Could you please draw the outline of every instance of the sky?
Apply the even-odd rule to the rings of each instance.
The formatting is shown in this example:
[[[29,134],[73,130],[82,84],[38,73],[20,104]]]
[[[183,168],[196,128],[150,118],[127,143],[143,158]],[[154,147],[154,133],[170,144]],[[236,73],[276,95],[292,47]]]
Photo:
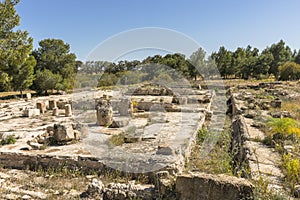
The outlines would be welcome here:
[[[62,39],[71,46],[71,51],[76,54],[78,60],[86,61],[90,54],[97,46],[113,36],[132,29],[139,29],[145,27],[155,27],[164,29],[173,30],[188,37],[196,42],[209,54],[214,51],[218,51],[220,46],[224,46],[228,49],[233,51],[238,47],[246,47],[248,44],[261,50],[282,39],[293,49],[300,49],[300,11],[300,0],[244,0],[242,1],[234,0],[123,0],[22,0],[16,7],[16,9],[22,20],[19,29],[28,31],[34,40],[34,48],[38,48],[38,41],[48,38],[53,38]],[[149,50],[148,54],[155,54]]]

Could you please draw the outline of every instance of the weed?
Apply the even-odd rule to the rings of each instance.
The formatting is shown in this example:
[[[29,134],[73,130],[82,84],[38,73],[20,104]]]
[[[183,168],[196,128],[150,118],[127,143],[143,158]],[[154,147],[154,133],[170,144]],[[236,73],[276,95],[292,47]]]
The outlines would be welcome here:
[[[288,200],[289,198],[287,195],[278,191],[275,191],[271,189],[269,189],[269,180],[261,176],[260,176],[258,180],[254,180],[254,184],[253,199],[256,200]]]
[[[289,118],[271,118],[269,122],[267,124],[268,129],[267,132],[268,136],[271,136],[274,140],[279,141],[277,140],[291,139],[293,136],[300,137],[300,130],[299,125],[296,120]]]
[[[282,167],[285,174],[285,180],[287,184],[292,191],[291,190],[292,194],[294,192],[293,190],[295,186],[296,185],[300,183],[300,160],[296,158],[291,158],[293,157],[289,154],[284,154],[286,155],[283,155]]]

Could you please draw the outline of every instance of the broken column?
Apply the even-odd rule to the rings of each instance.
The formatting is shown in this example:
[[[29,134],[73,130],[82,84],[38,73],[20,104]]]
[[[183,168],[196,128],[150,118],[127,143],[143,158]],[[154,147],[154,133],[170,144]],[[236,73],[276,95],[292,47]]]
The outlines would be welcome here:
[[[96,108],[97,114],[97,124],[101,126],[107,126],[111,124],[112,122],[112,117],[113,111],[112,113],[112,108],[110,100],[102,98],[97,100],[95,110]]]
[[[72,112],[71,105],[70,104],[66,104],[65,107],[65,116],[68,117],[72,116]]]
[[[52,115],[54,116],[58,116],[59,114],[59,110],[56,106],[54,109],[53,107],[53,111]]]
[[[133,110],[133,106],[131,100],[128,98],[123,98],[125,99],[121,99],[121,101],[119,103],[119,113],[121,116],[125,116],[132,115]]]
[[[44,114],[46,111],[46,106],[45,102],[38,102],[36,103],[37,109],[39,109],[41,114]]]
[[[56,100],[49,100],[49,109],[52,110],[57,107],[57,105]]]
[[[26,93],[26,100],[31,100],[31,93]]]

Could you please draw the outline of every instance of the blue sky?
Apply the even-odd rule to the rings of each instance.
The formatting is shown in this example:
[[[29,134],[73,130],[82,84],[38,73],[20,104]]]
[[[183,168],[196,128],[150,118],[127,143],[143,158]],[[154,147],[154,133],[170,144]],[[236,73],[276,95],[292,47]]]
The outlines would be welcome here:
[[[293,49],[300,49],[300,0],[255,0],[249,1],[227,0],[159,0],[72,0],[21,0],[21,2],[16,8],[18,13],[21,17],[21,24],[20,29],[26,29],[34,39],[35,49],[39,41],[46,38],[57,38],[62,39],[71,45],[71,49],[77,56],[81,60],[85,60],[91,50],[92,50],[100,43],[111,36],[130,29],[146,27],[157,27],[171,29],[181,32],[192,38],[200,44],[208,53],[215,51],[222,45],[231,50],[235,50],[239,46],[245,47],[249,44],[260,49],[260,50],[282,39]]]

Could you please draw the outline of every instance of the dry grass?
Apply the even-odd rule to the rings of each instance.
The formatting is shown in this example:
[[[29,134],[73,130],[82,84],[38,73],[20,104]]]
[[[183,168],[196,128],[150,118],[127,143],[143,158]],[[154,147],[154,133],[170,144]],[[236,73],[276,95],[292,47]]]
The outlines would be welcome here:
[[[55,172],[50,170],[46,171],[34,172],[26,170],[11,170],[0,168],[0,173],[8,175],[8,178],[5,178],[5,187],[1,187],[1,191],[0,198],[5,198],[6,195],[14,195],[20,197],[24,196],[24,191],[29,191],[40,192],[47,195],[47,199],[79,199],[80,194],[86,190],[86,187],[89,182],[89,179],[82,175],[68,172],[63,170],[59,172]],[[15,190],[16,188],[20,188],[16,191]]]
[[[282,106],[281,110],[287,111],[290,112],[295,119],[296,120],[299,122],[300,122],[300,99],[296,99],[298,100],[288,101],[286,100],[282,102]]]
[[[18,91],[13,91],[9,92],[0,92],[0,98],[11,96],[18,95],[20,95],[20,92]],[[23,91],[23,95],[25,95],[27,93],[36,93],[33,91]]]

